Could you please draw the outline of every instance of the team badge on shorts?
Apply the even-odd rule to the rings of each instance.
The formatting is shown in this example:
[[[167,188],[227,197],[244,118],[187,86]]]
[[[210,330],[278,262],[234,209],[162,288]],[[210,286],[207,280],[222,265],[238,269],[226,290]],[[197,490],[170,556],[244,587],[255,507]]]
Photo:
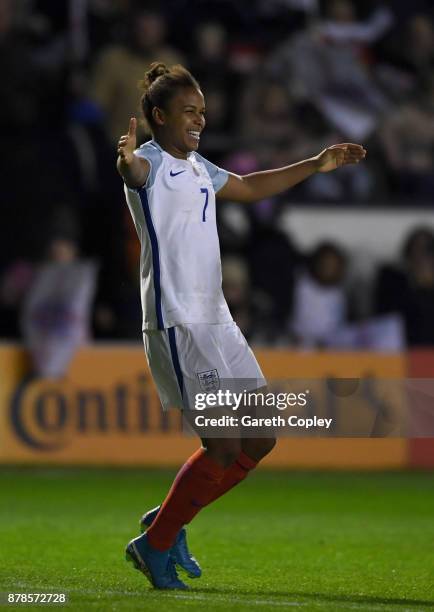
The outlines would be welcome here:
[[[220,381],[217,369],[206,371],[197,373],[197,374],[201,388],[204,392],[212,392],[218,390],[220,386]]]

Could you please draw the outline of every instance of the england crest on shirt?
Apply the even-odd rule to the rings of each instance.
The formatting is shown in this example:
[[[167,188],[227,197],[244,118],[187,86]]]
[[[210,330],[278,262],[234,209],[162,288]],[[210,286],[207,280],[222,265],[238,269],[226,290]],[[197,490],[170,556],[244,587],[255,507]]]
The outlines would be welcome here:
[[[197,373],[201,389],[205,392],[212,392],[217,391],[220,387],[220,381],[217,369],[213,369],[206,371]]]

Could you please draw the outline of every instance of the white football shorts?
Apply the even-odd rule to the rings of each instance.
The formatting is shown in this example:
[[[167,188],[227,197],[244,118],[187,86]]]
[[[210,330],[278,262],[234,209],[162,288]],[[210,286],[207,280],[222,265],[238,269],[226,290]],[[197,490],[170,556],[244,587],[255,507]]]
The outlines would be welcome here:
[[[146,357],[164,410],[174,407],[182,409],[194,409],[196,393],[214,393],[220,389],[224,391],[229,390],[236,393],[255,390],[265,386],[266,381],[255,357],[246,340],[235,322],[221,324],[191,324],[179,325],[163,330],[145,330],[143,334]]]

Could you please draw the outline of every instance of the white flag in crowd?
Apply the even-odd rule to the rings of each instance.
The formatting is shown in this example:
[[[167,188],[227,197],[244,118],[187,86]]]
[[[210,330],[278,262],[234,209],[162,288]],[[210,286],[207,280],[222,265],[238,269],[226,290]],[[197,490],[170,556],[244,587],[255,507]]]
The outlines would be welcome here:
[[[69,263],[47,263],[41,267],[29,292],[24,306],[22,322],[25,343],[31,355],[35,372],[41,376],[56,377],[64,375],[75,352],[88,338],[90,325],[91,307],[96,288],[97,268],[95,263],[87,261],[76,261]]]

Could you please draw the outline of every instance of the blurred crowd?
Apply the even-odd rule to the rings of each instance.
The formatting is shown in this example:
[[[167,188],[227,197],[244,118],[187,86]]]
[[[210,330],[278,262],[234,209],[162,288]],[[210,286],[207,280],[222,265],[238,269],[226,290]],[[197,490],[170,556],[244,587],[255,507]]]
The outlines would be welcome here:
[[[431,316],[434,306],[434,234],[427,228],[416,228],[403,247],[402,260],[382,265],[372,279],[368,308],[360,308],[356,283],[348,281],[349,254],[333,243],[319,243],[311,253],[299,253],[278,224],[278,212],[294,203],[358,206],[429,204],[434,185],[434,7],[429,0],[382,2],[371,0],[162,0],[154,2],[127,0],[0,0],[0,131],[3,181],[0,253],[0,338],[19,338],[23,331],[22,314],[40,262],[94,260],[99,266],[90,326],[93,338],[139,339],[141,322],[138,276],[139,245],[123,199],[122,184],[115,170],[116,140],[126,132],[130,116],[139,116],[139,92],[136,85],[152,61],[186,65],[198,79],[206,96],[207,127],[201,142],[201,153],[226,169],[242,174],[299,161],[336,142],[357,141],[369,150],[365,163],[329,174],[318,174],[283,196],[245,207],[223,202],[219,210],[225,293],[237,323],[253,343],[312,347],[343,346],[379,332],[363,327],[366,322],[384,324],[384,335],[396,323],[402,326],[405,342],[413,345],[434,344]],[[144,123],[139,137],[148,139]]]

